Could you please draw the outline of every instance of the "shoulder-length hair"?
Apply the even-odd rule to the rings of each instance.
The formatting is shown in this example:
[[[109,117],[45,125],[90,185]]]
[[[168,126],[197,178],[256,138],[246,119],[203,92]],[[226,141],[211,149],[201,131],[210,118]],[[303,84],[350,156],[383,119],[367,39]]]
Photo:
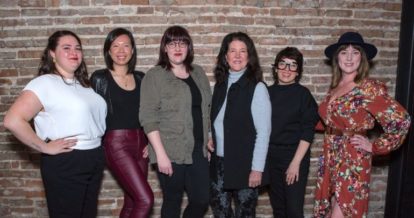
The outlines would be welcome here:
[[[357,75],[354,79],[354,82],[357,83],[361,82],[361,81],[369,76],[369,72],[370,66],[365,52],[363,48],[357,45],[351,45],[341,45],[335,52],[333,56],[332,65],[332,79],[330,88],[332,89],[337,87],[342,77],[342,72],[339,66],[338,57],[339,53],[343,50],[344,50],[349,46],[351,46],[356,49],[361,53],[361,61],[359,66],[357,70]]]
[[[252,39],[245,33],[241,32],[234,32],[225,36],[222,42],[220,50],[217,59],[216,65],[214,70],[215,78],[217,83],[221,83],[225,81],[228,76],[229,72],[229,66],[226,60],[226,56],[229,49],[230,43],[237,40],[242,42],[246,45],[248,54],[248,62],[246,68],[246,78],[252,82],[257,83],[263,80],[263,73],[260,64],[256,49]]]
[[[187,45],[187,55],[183,63],[185,67],[187,72],[190,73],[193,69],[192,64],[194,57],[193,43],[191,38],[188,32],[184,27],[175,25],[177,26],[172,26],[166,29],[162,37],[160,44],[159,54],[159,58],[157,64],[158,65],[166,69],[167,70],[171,70],[173,66],[171,64],[167,54],[165,50],[168,43],[175,41],[182,41],[186,43]]]
[[[279,82],[278,78],[277,69],[278,63],[283,60],[282,59],[286,58],[290,59],[295,60],[298,67],[296,73],[298,74],[295,78],[295,82],[299,82],[302,76],[303,68],[303,54],[295,47],[286,47],[278,53],[272,66],[272,71],[275,83],[278,84]]]
[[[129,30],[122,28],[117,28],[109,32],[109,33],[106,38],[103,49],[104,58],[107,68],[111,70],[114,70],[113,65],[113,61],[110,55],[110,49],[112,44],[119,36],[124,35],[128,36],[128,37],[130,41],[132,50],[132,54],[131,58],[128,62],[128,68],[127,73],[132,73],[134,72],[137,60],[137,51],[136,46],[133,35],[132,34]]]
[[[67,36],[71,36],[75,38],[78,42],[82,51],[82,46],[80,38],[74,33],[70,31],[66,30],[61,30],[53,33],[48,39],[48,43],[42,54],[41,60],[38,71],[38,76],[46,74],[57,74],[64,78],[57,69],[55,64],[53,58],[50,53],[51,51],[55,51],[58,45],[60,38]],[[82,60],[80,66],[75,70],[74,75],[75,79],[84,87],[90,87],[86,65],[82,54]]]

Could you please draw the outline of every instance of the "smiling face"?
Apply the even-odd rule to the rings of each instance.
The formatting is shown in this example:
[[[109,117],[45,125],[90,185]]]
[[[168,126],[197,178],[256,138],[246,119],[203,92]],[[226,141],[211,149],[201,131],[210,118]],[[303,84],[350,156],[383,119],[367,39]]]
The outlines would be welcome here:
[[[298,71],[298,64],[294,59],[286,58],[282,58],[282,60],[277,63],[276,69],[277,67],[277,72],[278,84],[283,85],[293,84],[295,81],[296,76],[298,76],[297,69]]]
[[[172,66],[176,66],[183,65],[188,53],[188,45],[186,42],[182,41],[172,41],[168,43],[167,43],[165,47],[165,51],[167,54],[169,61],[170,62]]]
[[[119,66],[127,66],[129,61],[130,61],[133,53],[133,49],[132,46],[131,41],[127,35],[120,35],[113,41],[110,47],[109,53],[111,58],[113,62],[114,67]]]
[[[58,41],[55,51],[50,51],[50,55],[51,55],[54,61],[56,68],[61,75],[66,78],[73,78],[75,72],[78,68],[82,62],[82,49],[80,44],[75,37],[68,35],[61,37]]]
[[[356,74],[361,62],[361,53],[358,49],[354,48],[351,44],[349,46],[342,50],[338,52],[338,64],[340,69],[343,74],[351,74],[355,73]]]
[[[248,50],[246,45],[244,42],[237,40],[233,40],[229,45],[228,52],[227,50],[226,56],[226,60],[230,68],[230,71],[237,72],[241,71],[242,70],[247,67],[248,61]]]

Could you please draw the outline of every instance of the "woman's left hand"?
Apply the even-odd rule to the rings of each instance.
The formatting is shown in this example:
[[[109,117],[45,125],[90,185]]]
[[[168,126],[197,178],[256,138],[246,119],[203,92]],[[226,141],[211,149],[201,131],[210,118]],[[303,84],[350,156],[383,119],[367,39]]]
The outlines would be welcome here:
[[[262,172],[257,171],[253,170],[250,172],[249,179],[249,187],[254,188],[260,185],[261,184],[262,176]]]
[[[290,185],[298,181],[299,179],[299,171],[300,163],[292,162],[289,165],[288,170],[287,168],[285,175],[286,173],[286,181],[287,185]]]
[[[367,137],[360,135],[355,135],[349,139],[352,145],[354,145],[355,148],[360,149],[361,149],[368,152],[372,152],[372,144]]]
[[[142,152],[142,156],[145,160],[146,157],[147,159],[149,155],[148,150],[148,145],[146,145]]]

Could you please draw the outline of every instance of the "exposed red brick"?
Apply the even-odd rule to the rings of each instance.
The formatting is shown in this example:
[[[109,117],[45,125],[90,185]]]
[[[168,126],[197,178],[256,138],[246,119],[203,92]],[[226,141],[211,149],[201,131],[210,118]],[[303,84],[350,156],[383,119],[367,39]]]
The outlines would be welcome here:
[[[84,24],[106,24],[110,23],[110,18],[108,17],[85,17],[81,19],[81,23]]]
[[[185,26],[189,31],[194,41],[195,62],[203,67],[212,85],[214,84],[214,64],[223,37],[229,32],[240,31],[248,33],[253,39],[260,57],[266,83],[273,84],[270,67],[277,53],[286,46],[297,46],[303,53],[305,58],[304,75],[301,81],[312,93],[319,103],[324,98],[329,88],[331,77],[331,68],[325,63],[326,59],[323,53],[324,48],[337,40],[339,35],[346,31],[358,31],[364,35],[365,40],[376,45],[379,51],[371,77],[384,81],[392,93],[395,88],[395,79],[398,54],[401,2],[367,1],[307,1],[235,0],[82,0],[20,0],[16,1],[0,1],[0,24],[3,28],[0,34],[0,124],[5,112],[22,89],[37,73],[37,68],[48,36],[57,30],[64,29],[72,30],[81,37],[89,73],[105,67],[102,55],[102,46],[108,32],[117,27],[125,27],[133,32],[138,50],[138,70],[146,71],[157,62],[160,38],[167,27],[174,24]],[[0,197],[0,217],[48,217],[39,168],[39,154],[21,143],[0,125],[0,189],[11,190]],[[123,193],[110,173],[106,170],[99,202],[99,216],[117,217],[123,204]],[[387,168],[387,159],[373,161],[370,207],[370,217],[383,217],[383,212],[372,212],[384,207]],[[310,216],[314,202],[313,197],[316,183],[317,159],[322,152],[322,134],[317,134],[312,149],[312,158],[305,200],[305,215]],[[151,168],[148,179],[156,198],[152,217],[159,217],[162,195],[155,172]],[[267,193],[263,192],[260,196],[257,209],[258,217],[272,217]],[[206,217],[211,216],[210,209]]]
[[[3,18],[18,17],[20,16],[20,12],[19,10],[11,9],[0,9],[0,17]],[[0,5],[1,7],[1,2]]]
[[[18,5],[21,7],[45,7],[45,0],[18,0]]]
[[[149,0],[121,0],[121,4],[126,5],[147,5],[149,4]]]

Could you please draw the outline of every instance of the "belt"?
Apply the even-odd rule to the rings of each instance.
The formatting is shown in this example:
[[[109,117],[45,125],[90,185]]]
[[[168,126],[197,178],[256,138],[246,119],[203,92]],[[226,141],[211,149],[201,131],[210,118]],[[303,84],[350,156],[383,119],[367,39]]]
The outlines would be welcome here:
[[[352,136],[357,134],[360,135],[366,135],[367,132],[365,130],[359,131],[346,130],[331,128],[333,127],[326,127],[325,129],[325,133],[329,135],[344,136]]]

